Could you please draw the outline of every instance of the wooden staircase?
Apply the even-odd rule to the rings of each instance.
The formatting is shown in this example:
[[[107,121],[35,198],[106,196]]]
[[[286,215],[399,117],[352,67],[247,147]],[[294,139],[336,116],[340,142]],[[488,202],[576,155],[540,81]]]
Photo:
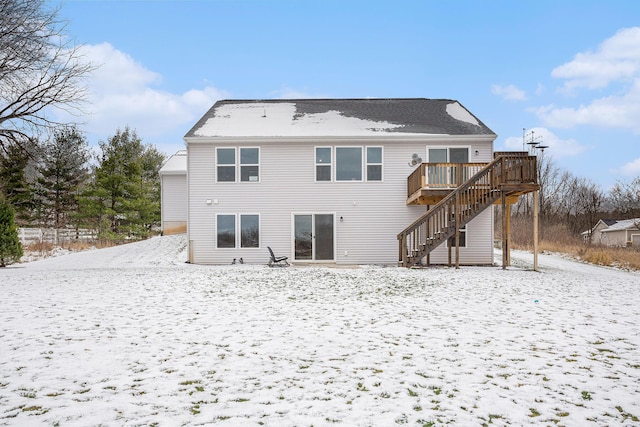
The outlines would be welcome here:
[[[399,250],[399,264],[405,267],[411,267],[420,263],[423,258],[444,242],[452,238],[456,239],[453,246],[458,247],[459,230],[487,208],[502,199],[504,204],[507,197],[518,196],[538,190],[536,157],[523,152],[496,152],[494,156],[494,160],[430,208],[427,212],[398,234]]]

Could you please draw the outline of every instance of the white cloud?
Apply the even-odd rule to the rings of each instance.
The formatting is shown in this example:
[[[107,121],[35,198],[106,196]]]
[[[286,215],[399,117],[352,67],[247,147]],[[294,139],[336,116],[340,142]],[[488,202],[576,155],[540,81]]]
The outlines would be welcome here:
[[[640,77],[624,95],[614,95],[593,100],[588,104],[575,107],[557,107],[553,105],[540,107],[534,110],[547,126],[567,128],[579,125],[588,125],[630,129],[637,133],[640,133],[640,91]]]
[[[508,85],[504,86],[500,85],[492,85],[491,90],[494,95],[501,96],[504,100],[517,101],[526,100],[527,98],[525,92],[513,85]]]
[[[636,159],[624,165],[617,171],[615,172],[618,172],[623,175],[627,176],[634,177],[640,176],[640,158],[636,158]]]
[[[562,92],[573,94],[576,90],[581,88],[602,90],[610,87],[611,94],[594,99],[577,106],[559,107],[555,105],[547,105],[533,110],[547,126],[568,128],[579,125],[587,125],[627,129],[640,133],[640,62],[640,26],[619,30],[615,35],[601,43],[596,51],[577,54],[573,60],[558,67],[551,72],[553,77],[565,79]]]
[[[527,134],[524,140],[522,136],[505,138],[504,148],[516,151],[522,151],[524,142],[524,150],[528,151],[531,147],[527,144],[533,136],[534,141],[538,142],[542,145],[547,146],[544,152],[556,158],[571,157],[586,151],[588,147],[581,144],[574,139],[562,139],[546,128],[539,127],[526,130]]]
[[[573,60],[554,69],[551,74],[557,78],[566,79],[565,89],[570,90],[576,88],[585,87],[590,89],[603,88],[615,81],[624,80],[628,81],[637,79],[640,72],[640,27],[634,27],[619,30],[615,35],[601,43],[595,52],[578,53]]]
[[[86,122],[83,127],[88,133],[96,135],[100,140],[105,140],[117,130],[130,125],[146,143],[155,143],[160,140],[165,143],[183,144],[181,138],[190,128],[211,106],[217,100],[227,96],[225,92],[214,87],[208,86],[201,89],[194,89],[181,93],[172,93],[157,88],[162,82],[162,75],[146,68],[127,54],[118,50],[108,43],[104,43],[97,45],[83,45],[84,58],[98,67],[92,74],[87,83],[90,95],[89,104],[85,109],[89,115],[79,119]],[[166,141],[170,138],[177,141]]]

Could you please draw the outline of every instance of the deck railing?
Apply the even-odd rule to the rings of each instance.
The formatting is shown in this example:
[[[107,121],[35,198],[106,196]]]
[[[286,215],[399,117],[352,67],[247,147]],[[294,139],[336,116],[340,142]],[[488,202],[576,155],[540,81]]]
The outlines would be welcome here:
[[[537,183],[535,156],[509,155],[499,156],[480,170],[450,193],[428,211],[397,235],[399,242],[399,260],[403,266],[410,266],[419,262],[426,255],[442,243],[453,236],[470,221],[501,197],[504,185],[513,184]]]
[[[407,197],[424,188],[437,189],[450,189],[455,188],[463,184],[467,179],[475,174],[488,164],[486,163],[422,163],[407,178]]]

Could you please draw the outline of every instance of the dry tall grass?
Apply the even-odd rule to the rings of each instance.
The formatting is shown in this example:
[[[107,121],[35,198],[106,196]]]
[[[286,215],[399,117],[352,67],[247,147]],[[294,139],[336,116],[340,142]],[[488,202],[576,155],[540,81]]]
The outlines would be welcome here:
[[[594,264],[633,270],[640,270],[640,250],[633,248],[612,248],[584,243],[581,237],[572,233],[562,224],[545,224],[541,222],[539,228],[539,250],[568,254],[586,262]],[[511,224],[511,230],[512,248],[516,249],[533,250],[533,238],[532,223],[530,219],[522,218],[513,218]],[[501,240],[501,225],[496,223],[496,238]]]

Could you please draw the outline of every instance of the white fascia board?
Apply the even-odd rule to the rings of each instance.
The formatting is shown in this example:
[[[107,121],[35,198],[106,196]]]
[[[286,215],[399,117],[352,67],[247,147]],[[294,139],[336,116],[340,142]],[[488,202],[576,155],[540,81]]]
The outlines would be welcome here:
[[[184,139],[187,145],[192,144],[236,144],[240,143],[257,144],[270,144],[284,142],[316,143],[320,142],[335,143],[350,143],[367,141],[372,143],[379,142],[423,142],[427,143],[432,142],[452,142],[450,143],[461,142],[465,143],[476,142],[492,143],[497,136],[496,134],[482,135],[459,135],[437,134],[393,134],[385,133],[380,135],[338,136],[275,136],[263,137],[259,136],[209,137],[185,137]]]

